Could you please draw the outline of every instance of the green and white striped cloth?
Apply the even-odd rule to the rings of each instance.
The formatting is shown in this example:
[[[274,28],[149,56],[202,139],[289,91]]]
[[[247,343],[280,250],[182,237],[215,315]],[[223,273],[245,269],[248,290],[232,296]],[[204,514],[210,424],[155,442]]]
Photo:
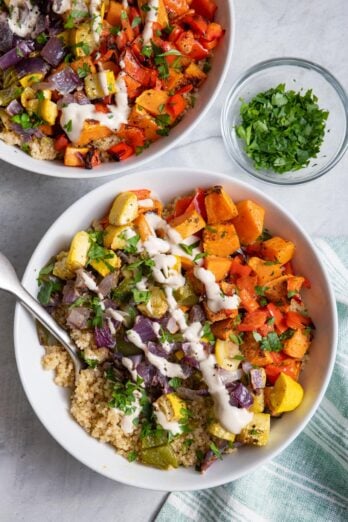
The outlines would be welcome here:
[[[338,238],[329,240],[331,247],[324,240],[317,240],[316,244],[327,267],[336,294],[339,319],[339,330],[338,353],[333,375],[326,394],[318,410],[303,432],[283,453],[254,472],[240,479],[226,485],[202,491],[171,493],[156,518],[156,522],[186,522],[193,521],[226,522],[316,522],[320,521],[331,522],[348,521],[348,421],[348,271],[340,262],[334,252],[348,265],[348,238]]]

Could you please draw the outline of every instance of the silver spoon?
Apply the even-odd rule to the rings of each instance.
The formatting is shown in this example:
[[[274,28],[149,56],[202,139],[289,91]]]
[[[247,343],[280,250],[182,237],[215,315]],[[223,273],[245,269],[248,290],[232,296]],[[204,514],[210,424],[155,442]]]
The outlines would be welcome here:
[[[76,347],[66,331],[56,323],[56,322],[50,315],[29,293],[20,282],[12,265],[8,259],[0,252],[0,290],[3,290],[14,295],[29,312],[53,335],[66,350],[73,361],[76,381],[82,368],[82,362],[78,356]]]

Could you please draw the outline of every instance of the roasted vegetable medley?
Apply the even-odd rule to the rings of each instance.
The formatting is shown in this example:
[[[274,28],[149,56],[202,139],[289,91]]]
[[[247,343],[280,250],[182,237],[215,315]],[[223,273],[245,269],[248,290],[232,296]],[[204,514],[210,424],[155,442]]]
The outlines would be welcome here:
[[[74,387],[72,364],[67,355],[47,333],[40,328],[41,343],[47,348],[43,366],[56,370],[56,383],[73,386],[71,411],[76,420],[93,436],[113,444],[118,452],[132,460],[163,469],[194,465],[199,471],[205,471],[213,462],[242,445],[265,446],[269,439],[271,418],[293,410],[302,402],[303,390],[298,381],[303,363],[310,345],[314,327],[301,296],[302,289],[311,287],[307,278],[294,273],[292,262],[296,247],[291,240],[270,234],[264,225],[265,211],[256,201],[246,200],[234,202],[222,186],[213,186],[176,199],[165,207],[148,189],[118,193],[105,217],[95,220],[89,230],[76,232],[67,250],[60,252],[39,273],[39,300],[71,334],[86,365]]]
[[[5,0],[0,7],[0,138],[9,144],[19,146],[34,157],[41,159],[61,158],[66,166],[92,168],[103,162],[124,160],[135,154],[139,154],[162,136],[167,136],[172,128],[180,121],[188,109],[194,105],[196,93],[210,70],[210,59],[224,32],[223,28],[214,21],[217,6],[213,0],[56,0],[45,2],[39,0]]]

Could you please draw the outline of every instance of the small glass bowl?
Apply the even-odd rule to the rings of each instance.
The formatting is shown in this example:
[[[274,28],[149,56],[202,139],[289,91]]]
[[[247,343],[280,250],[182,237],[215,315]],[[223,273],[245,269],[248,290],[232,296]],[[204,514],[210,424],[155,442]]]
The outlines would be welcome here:
[[[231,157],[244,171],[262,180],[280,185],[301,184],[320,177],[330,170],[342,157],[347,149],[348,141],[348,100],[346,92],[338,81],[327,70],[316,64],[309,61],[297,58],[278,58],[262,62],[249,69],[233,86],[228,96],[222,112],[221,121],[222,133],[225,145]],[[257,94],[285,82],[285,89],[305,92],[311,88],[318,99],[319,108],[329,111],[324,140],[317,158],[311,159],[308,166],[296,171],[291,171],[281,174],[266,170],[256,169],[252,161],[244,152],[244,141],[237,137],[235,128],[240,122],[240,112],[241,100],[249,101]]]

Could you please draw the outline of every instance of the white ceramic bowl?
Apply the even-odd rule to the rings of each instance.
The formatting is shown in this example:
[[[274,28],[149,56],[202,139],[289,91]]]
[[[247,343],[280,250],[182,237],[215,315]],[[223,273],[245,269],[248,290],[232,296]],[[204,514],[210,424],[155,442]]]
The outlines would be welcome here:
[[[46,161],[33,159],[18,148],[7,145],[0,140],[0,158],[9,163],[29,171],[49,176],[65,178],[100,178],[106,176],[119,175],[131,169],[137,168],[167,152],[191,131],[199,122],[207,112],[215,100],[222,86],[229,67],[234,43],[235,23],[233,0],[215,0],[218,7],[216,19],[224,28],[226,32],[214,53],[214,57],[212,61],[212,68],[205,83],[200,88],[194,108],[189,111],[178,125],[172,129],[169,136],[160,139],[138,156],[134,156],[122,162],[115,162],[105,163],[92,170],[80,168],[65,167],[61,161]]]
[[[300,378],[305,390],[305,399],[298,409],[273,422],[270,441],[266,448],[247,447],[241,448],[234,454],[217,463],[202,476],[191,469],[182,469],[166,472],[131,463],[119,456],[111,446],[99,442],[88,435],[69,415],[68,393],[53,383],[51,372],[43,371],[41,367],[42,348],[39,344],[34,322],[28,313],[18,304],[16,309],[14,329],[15,347],[18,369],[25,392],[35,412],[48,431],[69,453],[94,470],[114,480],[139,487],[160,490],[192,490],[213,487],[233,480],[249,472],[280,452],[299,434],[311,417],[321,401],[331,374],[335,357],[337,330],[336,308],[333,294],[323,267],[310,239],[297,222],[280,206],[255,188],[227,176],[210,172],[175,168],[143,172],[120,178],[98,188],[83,197],[65,211],[49,229],[37,247],[28,265],[23,278],[23,284],[33,296],[37,294],[36,278],[39,270],[51,256],[67,246],[74,232],[89,226],[93,218],[103,216],[116,194],[127,189],[149,188],[156,192],[166,202],[179,194],[187,192],[198,186],[207,187],[216,184],[222,184],[236,201],[250,197],[266,208],[266,225],[273,233],[282,235],[295,242],[297,249],[294,264],[297,271],[311,280],[312,289],[306,292],[305,299],[317,329],[311,351],[311,359]]]

